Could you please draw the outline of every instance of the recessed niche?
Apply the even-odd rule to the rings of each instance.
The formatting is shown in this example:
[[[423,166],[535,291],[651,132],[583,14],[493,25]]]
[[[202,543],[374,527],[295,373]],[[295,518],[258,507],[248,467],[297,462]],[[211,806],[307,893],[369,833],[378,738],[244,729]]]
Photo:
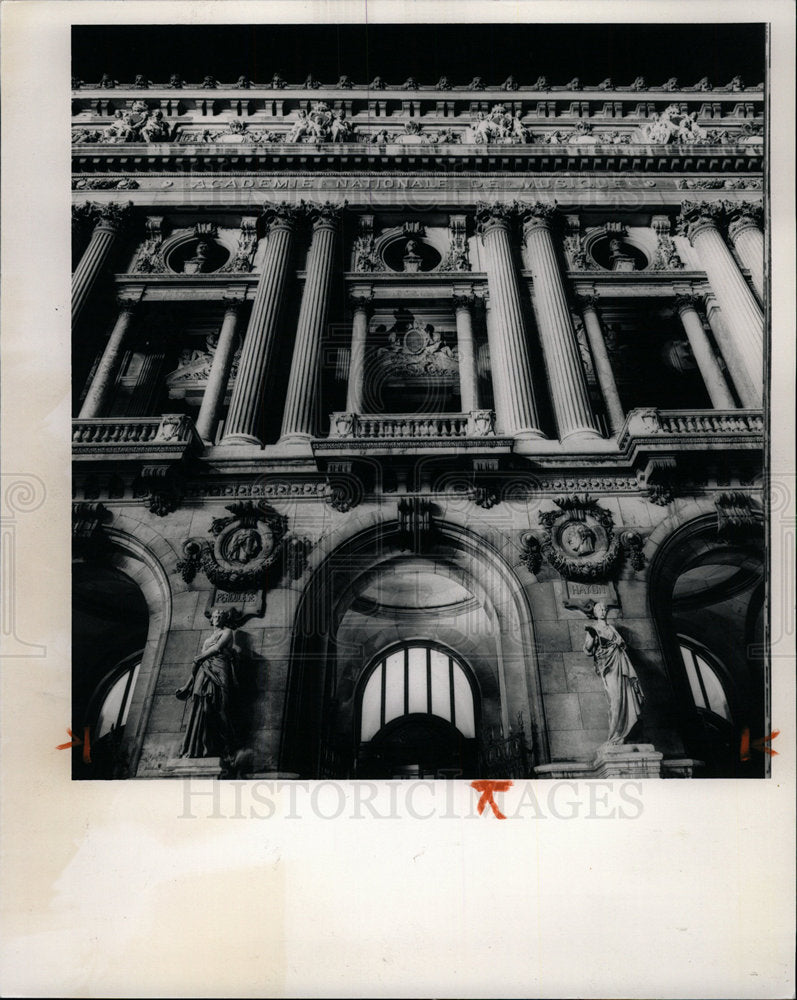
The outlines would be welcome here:
[[[614,235],[605,235],[592,242],[588,250],[595,262],[602,268],[612,271],[639,271],[645,269],[648,264],[648,259],[643,251],[625,239]]]
[[[440,263],[442,258],[440,253],[430,244],[419,237],[410,236],[397,239],[388,244],[383,251],[383,258],[386,265],[392,271],[408,273],[419,272],[427,272],[435,269]]]
[[[166,262],[169,269],[176,273],[192,274],[211,273],[219,270],[228,260],[230,256],[229,251],[212,238],[200,237],[178,244],[168,255]]]

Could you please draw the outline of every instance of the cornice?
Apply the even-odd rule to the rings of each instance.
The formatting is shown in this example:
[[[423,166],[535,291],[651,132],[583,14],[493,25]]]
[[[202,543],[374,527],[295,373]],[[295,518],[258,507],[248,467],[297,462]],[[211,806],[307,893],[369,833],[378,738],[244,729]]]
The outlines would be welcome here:
[[[497,172],[550,173],[569,171],[603,174],[625,173],[659,175],[663,173],[678,174],[758,173],[764,168],[763,146],[666,146],[644,145],[603,146],[589,145],[453,145],[397,147],[389,152],[366,144],[285,144],[221,146],[182,146],[171,143],[112,145],[90,144],[73,146],[72,166],[74,175],[118,172],[135,177],[153,172],[182,175],[225,172],[229,175],[275,172],[283,176],[286,171],[333,173],[354,170],[370,174],[394,171],[458,173],[464,170]]]

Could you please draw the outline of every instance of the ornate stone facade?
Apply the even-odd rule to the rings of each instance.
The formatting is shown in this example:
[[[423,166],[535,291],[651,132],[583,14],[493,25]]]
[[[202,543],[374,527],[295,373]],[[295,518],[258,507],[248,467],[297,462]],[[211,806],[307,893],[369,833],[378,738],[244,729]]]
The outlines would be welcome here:
[[[735,753],[740,733],[764,734],[763,541],[765,333],[764,90],[735,78],[726,85],[597,81],[398,79],[295,81],[276,73],[265,79],[73,80],[75,603],[82,610],[75,636],[75,727],[95,726],[95,770],[76,762],[79,777],[274,774],[304,777],[419,774],[504,775],[754,775],[764,770]],[[198,755],[195,699],[185,708],[185,678],[198,658],[207,666],[191,676],[229,683],[235,722],[217,756]],[[614,695],[633,680],[634,708],[618,722]]]

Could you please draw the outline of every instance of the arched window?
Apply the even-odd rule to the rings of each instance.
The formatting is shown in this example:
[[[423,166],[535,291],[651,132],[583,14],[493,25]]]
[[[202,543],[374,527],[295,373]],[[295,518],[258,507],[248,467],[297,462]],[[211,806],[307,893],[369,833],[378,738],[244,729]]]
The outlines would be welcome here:
[[[705,649],[680,635],[679,640],[681,654],[694,701],[698,709],[712,712],[732,724],[733,720],[725,690],[717,670],[709,661],[709,655]]]
[[[119,731],[125,725],[141,662],[141,652],[134,655],[113,671],[113,677],[100,705],[94,729],[94,740],[98,741],[113,731]]]
[[[473,690],[466,670],[454,656],[436,646],[421,644],[408,644],[390,652],[377,662],[369,677],[362,694],[360,739],[364,742],[370,740],[388,723],[402,716],[415,714],[435,716],[449,722],[467,739],[474,739],[476,734]]]

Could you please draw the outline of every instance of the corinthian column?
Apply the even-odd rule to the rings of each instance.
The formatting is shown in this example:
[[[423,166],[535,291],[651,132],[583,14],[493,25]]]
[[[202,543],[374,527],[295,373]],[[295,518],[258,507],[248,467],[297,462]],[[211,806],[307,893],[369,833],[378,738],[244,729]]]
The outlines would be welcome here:
[[[79,418],[85,419],[103,416],[115,385],[125,346],[125,342],[141,297],[141,292],[136,295],[122,295],[117,298],[120,311],[104,350],[79,414]]]
[[[85,211],[92,214],[96,221],[89,243],[73,273],[72,280],[72,321],[73,327],[82,311],[100,274],[105,266],[116,238],[129,218],[132,203],[120,206],[114,203],[87,206]]]
[[[763,214],[761,206],[746,201],[737,205],[726,203],[726,213],[729,220],[728,234],[743,264],[750,272],[751,278],[759,299],[763,301],[764,289],[764,275],[763,271],[764,255],[764,245],[761,224]]]
[[[510,246],[510,229],[514,211],[512,207],[496,203],[492,205],[480,204],[476,211],[477,225],[486,251],[488,284],[493,319],[488,329],[497,428],[498,432],[519,437],[543,437],[539,425],[531,376],[529,351],[523,320],[518,282]]]
[[[726,364],[737,393],[744,407],[749,408],[758,408],[761,404],[761,385],[755,386],[746,368],[744,360],[724,321],[716,296],[711,290],[704,294],[704,309],[715,341]]]
[[[585,328],[595,368],[596,377],[601,390],[611,434],[617,434],[623,426],[625,415],[617,388],[612,366],[606,346],[597,309],[597,296],[592,295],[581,298],[582,314]]]
[[[734,409],[736,404],[729,390],[721,369],[704,330],[702,322],[696,310],[696,299],[690,295],[683,295],[676,298],[675,307],[679,314],[693,354],[714,408],[721,409]]]
[[[275,344],[280,314],[284,298],[295,230],[301,214],[301,208],[284,203],[268,211],[270,226],[262,272],[256,291],[225,428],[222,444],[263,444],[258,433],[264,410],[266,380]]]
[[[761,402],[763,379],[763,318],[761,310],[735,262],[718,229],[717,221],[724,212],[723,206],[717,203],[702,203],[686,202],[682,204],[679,222],[680,231],[688,237],[695,248],[708,278],[709,283],[719,302],[725,322],[738,350],[751,381],[756,388],[758,406]]]
[[[341,212],[340,207],[327,203],[323,206],[310,208],[312,223],[312,240],[307,263],[306,278],[301,304],[280,440],[284,443],[306,440],[312,437],[316,430],[314,423],[319,394],[319,362],[322,340],[327,321],[335,247]]]
[[[548,382],[561,441],[576,435],[600,436],[591,410],[575,335],[558,264],[553,240],[552,227],[556,211],[554,206],[538,204],[524,209],[523,226],[528,262],[534,281],[534,295],[540,335],[548,374]]]
[[[196,424],[197,432],[203,441],[212,443],[216,433],[229,379],[234,356],[238,316],[244,300],[239,296],[227,295],[225,299],[225,311],[223,321]]]
[[[372,309],[373,297],[369,296],[352,296],[350,301],[353,311],[351,350],[346,407],[348,413],[362,413],[364,402],[364,388],[365,364],[368,320]]]
[[[472,319],[472,311],[477,301],[475,295],[454,295],[460,382],[461,408],[464,413],[470,413],[480,408],[477,375],[475,359]]]

